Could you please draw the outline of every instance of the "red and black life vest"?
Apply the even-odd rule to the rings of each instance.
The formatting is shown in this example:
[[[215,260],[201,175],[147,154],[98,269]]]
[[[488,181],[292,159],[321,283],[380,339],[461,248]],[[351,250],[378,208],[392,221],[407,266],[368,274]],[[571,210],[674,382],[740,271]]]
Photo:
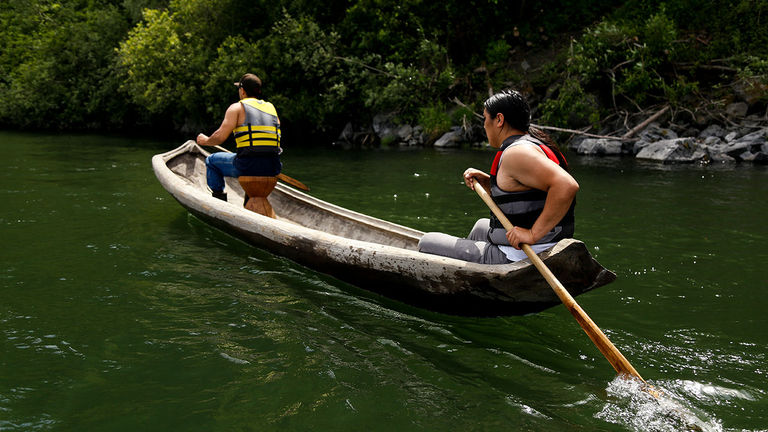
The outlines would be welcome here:
[[[547,192],[536,189],[514,192],[505,191],[497,185],[497,175],[503,152],[509,147],[524,144],[535,145],[542,149],[550,160],[567,170],[567,162],[559,150],[544,143],[539,140],[528,135],[516,135],[508,138],[503,142],[493,161],[490,172],[490,179],[491,189],[490,194],[494,201],[513,225],[525,228],[531,228],[543,210],[547,196]],[[575,199],[566,214],[550,232],[537,242],[544,243],[555,242],[565,238],[570,238],[574,235],[575,221],[574,215]],[[491,229],[504,229],[501,223],[491,212]]]

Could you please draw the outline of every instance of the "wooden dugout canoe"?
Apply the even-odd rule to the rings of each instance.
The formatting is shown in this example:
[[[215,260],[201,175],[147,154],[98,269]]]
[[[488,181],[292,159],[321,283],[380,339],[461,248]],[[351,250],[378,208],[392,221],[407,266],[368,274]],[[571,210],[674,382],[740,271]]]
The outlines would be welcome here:
[[[249,243],[360,287],[415,306],[449,314],[475,316],[519,315],[538,312],[561,302],[529,260],[501,265],[485,265],[417,252],[417,244],[423,232],[358,213],[323,201],[280,183],[268,198],[277,215],[277,220],[243,209],[243,191],[235,178],[226,178],[227,202],[212,197],[206,183],[205,158],[209,153],[191,140],[171,151],[152,157],[153,170],[161,184],[180,204],[197,217]],[[567,238],[539,255],[573,296],[614,281],[615,274],[604,268],[591,256],[582,242]]]

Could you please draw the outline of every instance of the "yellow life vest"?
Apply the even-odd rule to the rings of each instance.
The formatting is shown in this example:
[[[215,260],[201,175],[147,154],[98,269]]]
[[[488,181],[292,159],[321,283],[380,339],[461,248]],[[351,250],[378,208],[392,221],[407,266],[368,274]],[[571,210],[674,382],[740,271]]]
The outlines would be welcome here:
[[[280,141],[281,135],[279,122],[275,107],[269,102],[253,98],[247,98],[240,101],[245,111],[245,120],[241,125],[235,128],[233,132],[236,143],[238,156],[245,156],[256,153],[280,153]]]

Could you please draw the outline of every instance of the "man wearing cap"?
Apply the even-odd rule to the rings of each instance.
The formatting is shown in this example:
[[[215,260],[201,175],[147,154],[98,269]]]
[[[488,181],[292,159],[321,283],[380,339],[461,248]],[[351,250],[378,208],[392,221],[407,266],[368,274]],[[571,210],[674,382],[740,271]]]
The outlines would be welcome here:
[[[234,134],[237,149],[235,153],[220,152],[211,154],[206,160],[208,185],[212,191],[212,196],[226,201],[227,197],[224,191],[224,177],[255,176],[276,176],[281,172],[282,166],[279,155],[282,151],[280,144],[280,122],[275,108],[271,103],[261,99],[261,81],[256,75],[248,73],[242,76],[239,82],[234,83],[238,90],[240,101],[229,106],[220,127],[209,137],[201,133],[196,137],[196,142],[201,145],[216,146],[222,144],[230,133]]]

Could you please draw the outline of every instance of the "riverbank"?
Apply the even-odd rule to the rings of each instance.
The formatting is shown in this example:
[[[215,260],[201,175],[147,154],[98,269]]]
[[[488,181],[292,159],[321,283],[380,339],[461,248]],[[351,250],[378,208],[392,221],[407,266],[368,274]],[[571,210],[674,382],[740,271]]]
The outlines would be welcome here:
[[[664,163],[744,163],[768,164],[768,109],[761,115],[753,113],[764,108],[756,98],[750,106],[747,100],[730,103],[720,111],[703,114],[691,109],[675,108],[665,105],[655,110],[649,109],[650,114],[640,113],[633,116],[637,124],[630,123],[629,115],[620,120],[605,119],[601,123],[607,125],[600,133],[591,133],[589,128],[578,130],[540,125],[536,126],[547,131],[564,147],[579,154],[595,156],[627,156]],[[467,112],[463,117],[460,126],[454,126],[448,131],[437,136],[430,136],[422,125],[399,124],[395,122],[395,117],[382,114],[375,116],[371,125],[356,129],[349,122],[333,144],[346,147],[398,146],[405,147],[413,146],[442,148],[481,147],[487,144],[482,126],[482,116],[478,113]]]
[[[728,106],[725,124],[712,123],[704,127],[686,122],[666,106],[650,117],[651,122],[646,121],[626,129],[620,129],[611,135],[592,134],[585,130],[577,130],[539,126],[557,137],[561,146],[582,155],[601,156],[627,156],[664,163],[745,163],[768,164],[768,112],[762,116],[754,115],[744,116],[746,104],[736,103]],[[380,115],[375,117],[371,127],[355,130],[349,122],[334,144],[345,147],[367,147],[382,146],[456,148],[464,146],[479,147],[487,145],[482,128],[477,120],[464,126],[456,126],[432,141],[421,125],[397,125],[386,116]]]

